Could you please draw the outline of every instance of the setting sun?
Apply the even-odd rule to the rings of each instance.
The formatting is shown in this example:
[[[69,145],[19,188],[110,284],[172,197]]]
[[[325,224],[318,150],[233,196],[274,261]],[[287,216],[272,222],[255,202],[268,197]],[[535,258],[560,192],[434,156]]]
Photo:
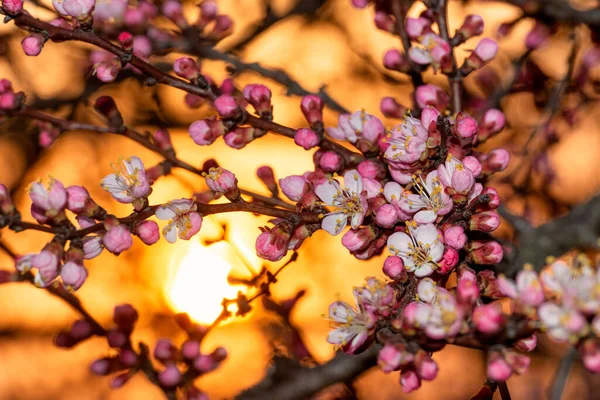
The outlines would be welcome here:
[[[231,262],[227,260],[229,254],[232,250],[227,242],[219,242],[206,247],[196,242],[191,242],[182,258],[176,258],[173,262],[178,264],[173,267],[173,275],[167,294],[168,300],[176,311],[188,313],[193,320],[202,323],[210,324],[218,317],[222,309],[221,302],[223,298],[234,298],[239,290],[244,290],[243,286],[238,285],[234,286],[228,283],[227,278],[232,268]],[[234,310],[234,305],[229,309]]]

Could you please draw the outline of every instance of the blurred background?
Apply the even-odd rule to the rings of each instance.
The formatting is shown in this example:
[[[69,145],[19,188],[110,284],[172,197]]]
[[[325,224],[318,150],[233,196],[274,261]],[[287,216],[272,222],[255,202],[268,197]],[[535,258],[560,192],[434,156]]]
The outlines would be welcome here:
[[[328,94],[349,110],[362,109],[381,117],[379,99],[391,95],[409,107],[412,87],[406,76],[383,69],[381,58],[386,49],[402,46],[398,39],[373,27],[374,9],[355,10],[348,0],[297,1],[293,0],[218,0],[219,10],[235,20],[234,34],[217,45],[221,51],[235,51],[244,62],[259,62],[265,67],[282,69],[307,89],[316,92],[324,85]],[[250,215],[234,214],[206,217],[201,233],[190,241],[170,245],[163,240],[149,248],[136,241],[132,249],[117,257],[107,252],[86,264],[91,276],[78,294],[86,308],[105,326],[110,326],[113,305],[129,302],[141,313],[133,339],[152,343],[164,336],[180,344],[185,338],[171,318],[175,312],[188,312],[196,321],[210,323],[219,315],[221,299],[249,289],[228,283],[227,276],[250,278],[264,266],[274,271],[287,260],[267,264],[254,255],[254,240],[267,219]],[[268,134],[240,151],[227,147],[221,139],[209,147],[195,146],[187,134],[187,125],[212,113],[209,108],[191,109],[185,105],[182,91],[162,86],[145,87],[136,77],[101,87],[90,74],[88,58],[91,48],[79,43],[47,43],[39,57],[25,57],[19,43],[25,35],[10,24],[0,26],[0,77],[12,80],[14,88],[26,92],[29,104],[52,107],[57,115],[99,125],[103,123],[90,106],[98,95],[113,95],[128,125],[141,131],[169,127],[179,157],[198,167],[211,157],[236,174],[241,187],[269,195],[254,173],[262,165],[272,166],[278,178],[312,169],[312,151],[306,152],[288,139]],[[57,299],[25,282],[0,287],[0,399],[161,399],[163,393],[139,374],[122,389],[109,390],[108,379],[92,376],[87,369],[93,360],[110,354],[104,339],[94,338],[68,351],[52,346],[53,335],[69,326],[78,316]],[[542,89],[537,97],[526,91],[507,94],[499,103],[507,115],[508,127],[484,148],[505,146],[515,154],[510,168],[493,182],[512,211],[540,224],[596,193],[600,184],[600,130],[599,107],[593,101],[579,112],[572,126],[560,118],[552,127],[556,140],[533,138],[524,157],[522,148],[542,117],[548,97]],[[28,121],[13,119],[0,126],[0,180],[10,188],[21,211],[30,205],[25,190],[29,182],[50,174],[68,185],[84,185],[99,204],[118,216],[129,214],[131,208],[113,201],[99,186],[100,179],[111,172],[110,162],[135,154],[152,166],[161,158],[123,137],[67,131],[48,149],[40,148],[35,127]],[[339,298],[350,302],[352,286],[360,285],[367,276],[380,276],[384,255],[364,262],[354,259],[336,238],[320,230],[301,247],[298,260],[285,269],[272,289],[274,299],[287,299],[304,288],[307,292],[292,313],[292,322],[319,363],[333,357],[334,349],[325,340],[329,323],[322,317],[330,303]],[[200,379],[198,386],[214,399],[229,398],[263,379],[273,355],[285,352],[286,327],[257,302],[254,310],[245,318],[233,318],[219,325],[202,344],[206,352],[223,345],[230,356],[218,371]],[[386,375],[374,368],[355,382],[359,399],[464,399],[474,394],[485,380],[485,359],[479,351],[450,346],[433,356],[440,366],[440,376],[410,396],[402,394],[396,373]],[[465,81],[471,103],[486,99],[514,78],[513,62],[525,53],[524,37],[534,23],[524,18],[501,40],[497,60]],[[526,375],[508,380],[513,399],[542,399],[564,349],[543,339],[532,357],[532,367]],[[461,26],[465,14],[478,13],[486,20],[484,36],[495,37],[499,26],[520,16],[519,8],[496,2],[450,2],[450,32]],[[549,88],[565,74],[570,46],[567,32],[558,31],[545,46],[528,56],[541,72]],[[237,74],[238,87],[251,82],[265,83],[272,89],[275,121],[298,128],[306,124],[299,109],[299,97],[286,96],[286,88],[251,71]],[[188,196],[205,188],[203,180],[187,172],[175,169],[172,175],[158,180],[149,201],[153,204]],[[575,365],[563,398],[596,399],[599,380]],[[37,232],[14,233],[4,229],[2,238],[21,254],[40,250],[50,236]],[[231,72],[223,62],[202,60],[202,70],[219,83]],[[38,17],[49,18],[50,13],[28,1],[24,7]],[[444,76],[427,73],[424,80],[447,88]],[[478,39],[471,39],[456,52],[460,62]],[[337,125],[337,113],[326,109],[326,125]],[[185,10],[190,16],[198,14],[193,2],[185,2]],[[0,252],[1,265],[11,268],[12,260]],[[580,47],[590,47],[585,31],[580,33]],[[151,60],[166,63],[178,57],[172,54]],[[424,8],[416,3],[409,14],[416,17]],[[505,226],[498,235],[510,240],[511,230]],[[588,1],[573,5],[597,8],[598,2]],[[492,89],[481,83],[489,76],[495,77]],[[385,120],[390,128],[398,121]]]

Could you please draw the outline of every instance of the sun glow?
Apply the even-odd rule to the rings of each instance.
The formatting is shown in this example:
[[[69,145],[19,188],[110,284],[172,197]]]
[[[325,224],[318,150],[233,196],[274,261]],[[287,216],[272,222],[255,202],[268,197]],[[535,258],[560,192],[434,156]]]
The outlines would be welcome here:
[[[233,250],[227,242],[218,242],[206,247],[197,242],[191,242],[182,258],[176,256],[173,261],[176,265],[172,268],[173,273],[167,294],[168,299],[172,308],[179,312],[185,312],[195,321],[208,324],[212,323],[219,315],[222,309],[221,303],[223,298],[234,298],[239,290],[244,290],[244,286],[228,284],[227,278],[233,266],[232,261],[232,254]],[[229,311],[234,311],[236,306],[232,305]]]

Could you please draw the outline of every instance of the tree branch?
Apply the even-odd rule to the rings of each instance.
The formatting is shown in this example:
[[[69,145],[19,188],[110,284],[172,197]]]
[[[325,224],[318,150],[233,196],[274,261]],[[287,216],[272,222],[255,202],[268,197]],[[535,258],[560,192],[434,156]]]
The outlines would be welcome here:
[[[376,365],[377,356],[380,348],[379,346],[372,346],[361,355],[348,355],[339,351],[334,358],[325,364],[312,368],[299,368],[294,371],[285,371],[285,376],[277,376],[282,374],[277,369],[277,365],[260,384],[241,393],[236,399],[240,400],[269,399],[288,400],[303,399],[333,384],[354,379],[367,370]]]

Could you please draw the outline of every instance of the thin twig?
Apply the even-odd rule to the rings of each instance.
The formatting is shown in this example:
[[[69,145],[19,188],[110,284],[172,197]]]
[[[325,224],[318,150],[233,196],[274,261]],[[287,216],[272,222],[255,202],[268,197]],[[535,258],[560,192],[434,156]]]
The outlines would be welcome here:
[[[452,110],[455,115],[462,110],[462,94],[463,90],[462,85],[462,77],[457,65],[456,58],[454,52],[454,47],[450,39],[447,21],[448,7],[447,0],[441,0],[438,6],[437,15],[437,21],[441,37],[447,42],[450,47],[450,54],[452,67],[452,71],[447,75],[449,80],[452,97]]]
[[[498,382],[498,387],[501,397],[502,400],[511,400],[511,396],[506,382],[505,381],[503,382]]]
[[[549,400],[560,400],[564,391],[569,374],[571,368],[578,356],[578,350],[574,347],[570,346],[566,353],[562,358],[559,364],[551,384],[549,395]]]

